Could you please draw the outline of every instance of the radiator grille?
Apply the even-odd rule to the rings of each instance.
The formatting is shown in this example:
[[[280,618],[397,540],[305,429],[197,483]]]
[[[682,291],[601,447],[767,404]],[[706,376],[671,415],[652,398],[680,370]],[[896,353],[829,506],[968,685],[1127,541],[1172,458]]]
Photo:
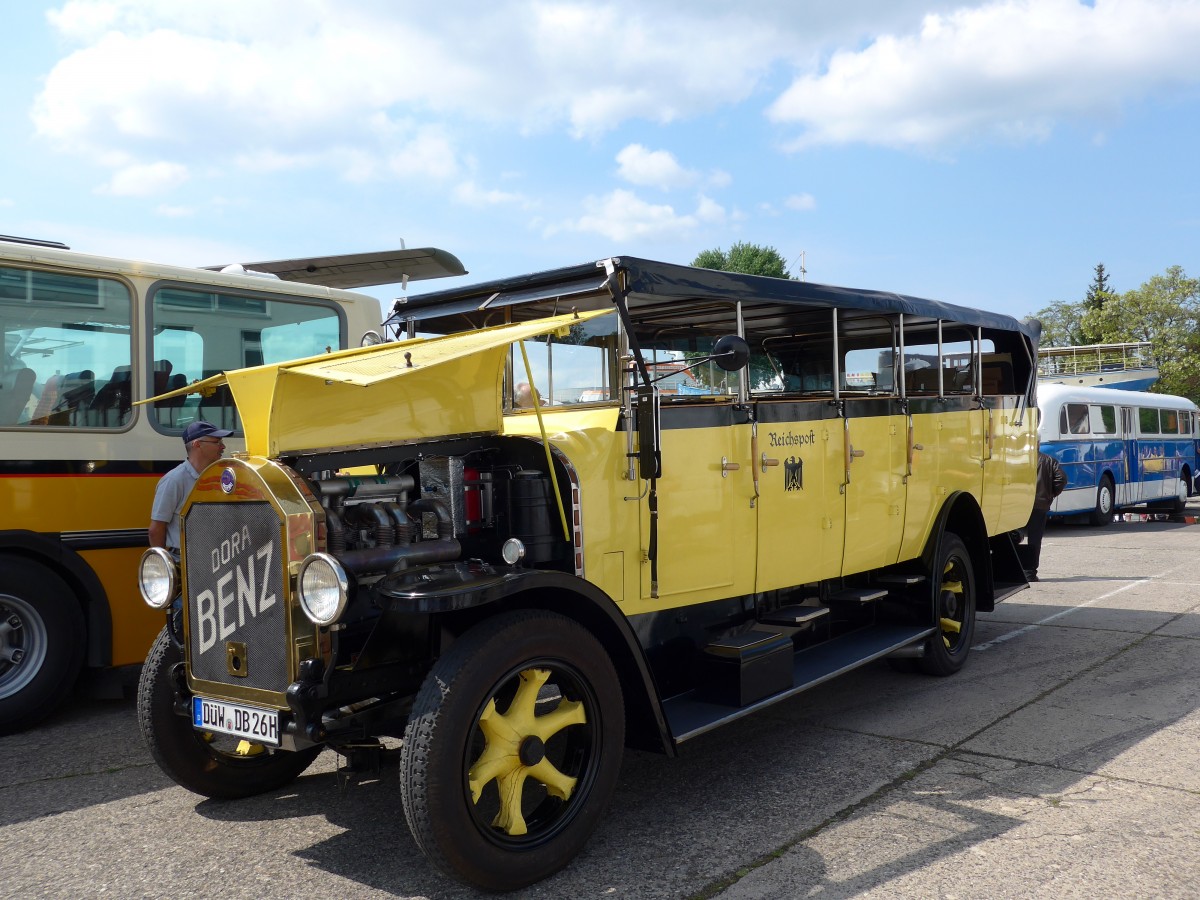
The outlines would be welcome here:
[[[283,588],[280,518],[266,502],[239,503],[193,504],[184,520],[189,612],[188,641],[192,676],[199,679],[238,687],[282,691],[289,684],[286,603]],[[230,673],[229,644],[244,644],[244,677]]]

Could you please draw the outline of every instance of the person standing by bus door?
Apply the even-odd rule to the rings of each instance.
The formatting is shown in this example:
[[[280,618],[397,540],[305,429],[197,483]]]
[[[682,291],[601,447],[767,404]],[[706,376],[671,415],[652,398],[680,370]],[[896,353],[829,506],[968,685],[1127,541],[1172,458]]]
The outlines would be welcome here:
[[[232,434],[231,430],[223,430],[206,421],[197,421],[188,425],[182,435],[187,455],[184,461],[161,477],[157,485],[148,532],[150,546],[166,548],[178,561],[180,540],[180,512],[200,473],[223,455],[224,447],[223,438]]]
[[[1061,466],[1055,458],[1039,451],[1035,498],[1030,518],[1026,526],[1027,544],[1025,559],[1025,574],[1028,581],[1037,582],[1042,542],[1050,508],[1054,499],[1062,492],[1066,485],[1066,476]]]

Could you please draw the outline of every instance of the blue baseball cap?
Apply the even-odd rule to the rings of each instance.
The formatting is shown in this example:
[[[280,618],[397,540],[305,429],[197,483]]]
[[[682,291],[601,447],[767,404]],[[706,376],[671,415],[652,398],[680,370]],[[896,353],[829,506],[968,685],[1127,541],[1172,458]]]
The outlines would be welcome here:
[[[197,439],[210,436],[220,438],[226,437],[234,433],[230,430],[223,430],[206,421],[201,420],[193,422],[186,427],[181,438],[186,445]]]

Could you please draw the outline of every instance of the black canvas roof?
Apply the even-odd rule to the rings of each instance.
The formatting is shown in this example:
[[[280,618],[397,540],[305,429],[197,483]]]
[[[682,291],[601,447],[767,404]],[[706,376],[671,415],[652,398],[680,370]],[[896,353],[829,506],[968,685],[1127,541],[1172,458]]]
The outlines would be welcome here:
[[[613,264],[625,279],[631,312],[646,304],[657,305],[665,302],[742,301],[789,307],[854,309],[876,313],[898,313],[930,320],[942,319],[985,328],[1021,332],[1036,343],[1040,335],[1040,323],[1033,319],[1019,320],[1006,315],[891,292],[859,289],[698,268],[631,257],[612,257]],[[497,280],[465,287],[416,295],[397,302],[387,324],[399,324],[410,318],[421,321],[537,302],[561,301],[561,308],[592,309],[612,301],[605,287],[605,260]]]

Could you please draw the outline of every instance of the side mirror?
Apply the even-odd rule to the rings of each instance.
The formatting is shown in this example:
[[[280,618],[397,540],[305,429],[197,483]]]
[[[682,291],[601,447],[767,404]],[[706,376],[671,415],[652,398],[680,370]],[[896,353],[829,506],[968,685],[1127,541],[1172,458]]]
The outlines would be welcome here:
[[[711,358],[721,369],[731,372],[739,370],[746,366],[750,358],[750,348],[748,342],[740,336],[731,334],[720,338],[715,342]]]
[[[661,455],[659,443],[659,410],[657,389],[652,386],[641,385],[636,388],[634,399],[636,407],[638,440],[638,450],[637,454],[639,477],[644,480],[661,478]]]

